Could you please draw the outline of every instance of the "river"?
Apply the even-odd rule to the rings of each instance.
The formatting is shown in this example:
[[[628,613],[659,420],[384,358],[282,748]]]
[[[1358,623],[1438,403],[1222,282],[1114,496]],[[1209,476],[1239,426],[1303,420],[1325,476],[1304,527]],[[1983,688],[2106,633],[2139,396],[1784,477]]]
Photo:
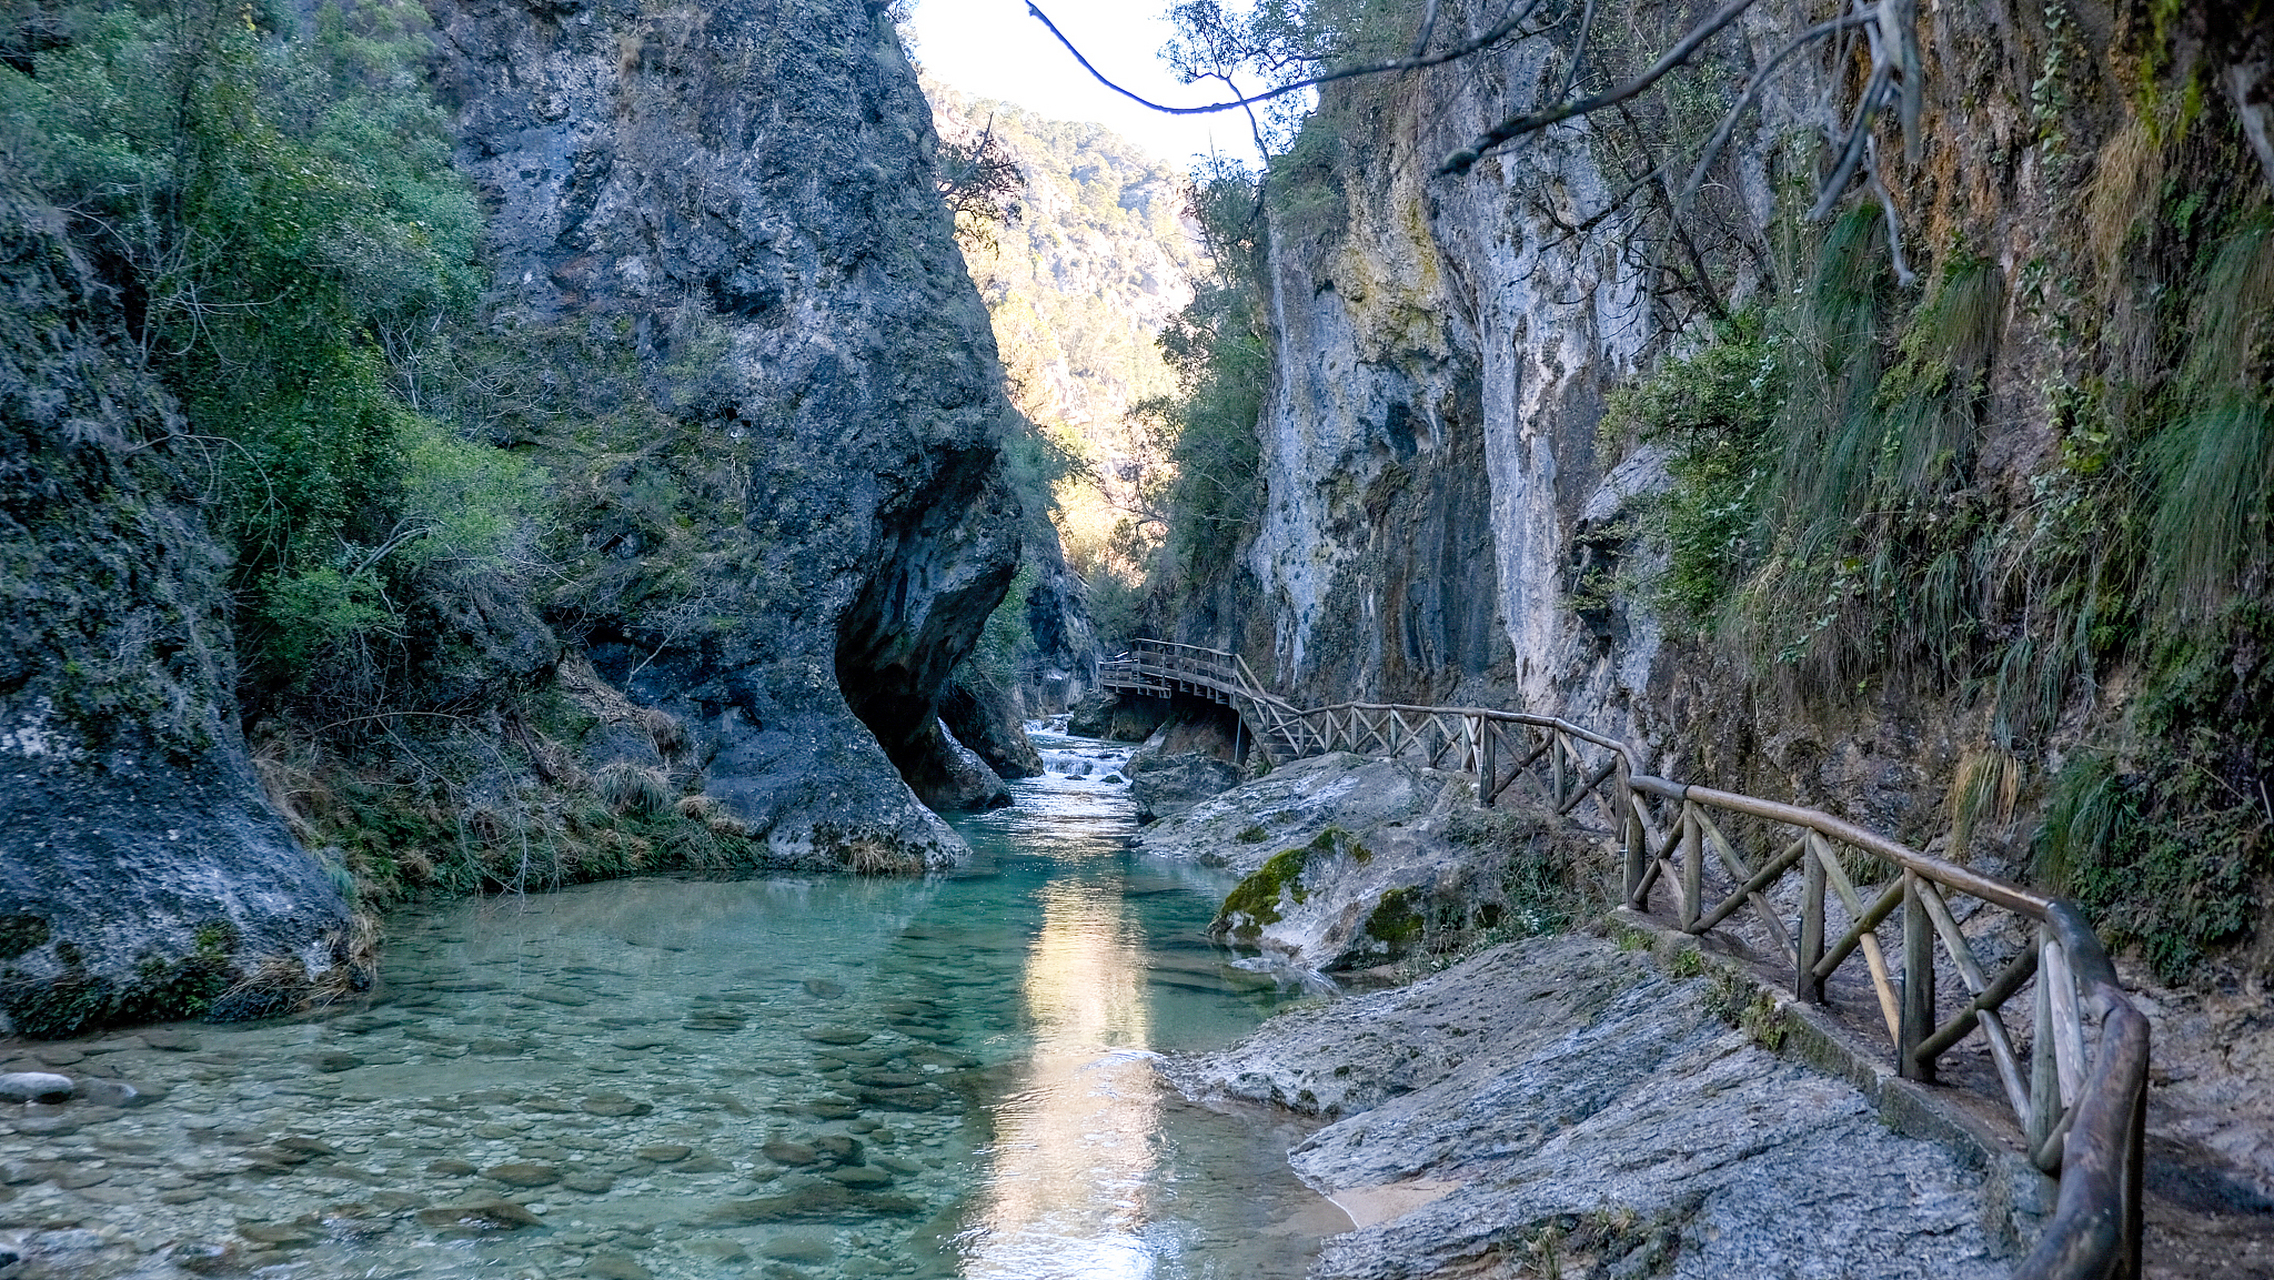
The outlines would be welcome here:
[[[448,904],[391,919],[382,998],[367,1007],[263,1025],[158,1027],[86,1041],[20,1047],[11,1069],[45,1067],[157,1086],[165,1097],[138,1110],[32,1107],[0,1146],[0,1239],[27,1251],[24,1276],[503,1277],[969,1277],[973,1280],[1299,1276],[1342,1216],[1290,1174],[1283,1154],[1303,1130],[1276,1113],[1220,1113],[1186,1103],[1157,1079],[1151,1054],[1221,1047],[1293,995],[1230,966],[1201,933],[1226,881],[1131,855],[1132,807],[1115,771],[1126,747],[1040,735],[1052,774],[1014,784],[1015,806],[957,822],[977,854],[967,870],[921,879],[779,877],[723,882],[652,878]]]

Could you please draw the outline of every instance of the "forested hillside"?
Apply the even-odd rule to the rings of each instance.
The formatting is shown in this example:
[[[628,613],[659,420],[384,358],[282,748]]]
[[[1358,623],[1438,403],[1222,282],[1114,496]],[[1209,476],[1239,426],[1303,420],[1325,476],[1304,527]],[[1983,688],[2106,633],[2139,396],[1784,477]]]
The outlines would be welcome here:
[[[1191,229],[1187,177],[1095,124],[1044,120],[1015,105],[976,99],[934,82],[928,87],[939,129],[952,150],[991,145],[1017,172],[990,216],[965,217],[959,241],[991,316],[1012,396],[1055,451],[1054,515],[1068,563],[1087,582],[1090,608],[1111,639],[1124,638],[1152,551],[1164,536],[1163,497],[1173,471],[1161,409],[1177,397],[1180,377],[1158,343],[1162,332],[1191,300],[1201,252]]]

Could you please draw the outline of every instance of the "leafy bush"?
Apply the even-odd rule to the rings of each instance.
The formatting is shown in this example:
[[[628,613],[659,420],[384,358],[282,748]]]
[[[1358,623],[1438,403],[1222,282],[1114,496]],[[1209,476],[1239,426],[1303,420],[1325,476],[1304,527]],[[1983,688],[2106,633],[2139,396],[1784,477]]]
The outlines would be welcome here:
[[[295,37],[275,13],[207,0],[168,0],[153,4],[77,3],[52,14],[49,46],[0,69],[0,146],[18,171],[72,219],[74,232],[119,291],[140,356],[179,398],[189,424],[163,443],[205,457],[220,492],[210,518],[236,554],[232,575],[249,708],[296,696],[368,699],[402,657],[402,604],[419,575],[497,561],[538,499],[534,474],[521,462],[454,439],[391,386],[400,352],[463,313],[475,297],[479,217],[467,183],[452,169],[444,117],[423,89],[419,63],[430,53],[425,12],[402,0],[321,7],[309,32]]]

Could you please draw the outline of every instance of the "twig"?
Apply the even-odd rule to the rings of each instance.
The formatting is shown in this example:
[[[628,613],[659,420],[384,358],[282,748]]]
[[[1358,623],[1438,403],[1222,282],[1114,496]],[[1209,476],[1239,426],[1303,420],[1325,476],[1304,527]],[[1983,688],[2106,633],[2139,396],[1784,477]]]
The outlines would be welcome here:
[[[1425,69],[1463,58],[1487,48],[1512,34],[1545,0],[1532,0],[1519,12],[1513,14],[1486,33],[1437,54],[1405,58],[1389,62],[1343,68],[1290,82],[1255,94],[1203,106],[1179,107],[1154,102],[1104,76],[1036,4],[1029,2],[1028,9],[1075,58],[1086,71],[1107,88],[1150,109],[1174,115],[1207,114],[1251,106],[1309,88],[1349,78],[1402,71]]]
[[[1837,203],[1862,160],[1870,134],[1869,130],[1880,98],[1886,90],[1892,75],[1892,68],[1883,62],[1876,68],[1861,97],[1838,163],[1833,173],[1819,190],[1817,200],[1807,216],[1811,221],[1822,220]]]
[[[1427,4],[1417,37],[1408,59],[1422,57],[1433,32],[1439,10],[1439,0],[1427,0]]]
[[[1484,153],[1507,142],[1575,116],[1583,115],[1637,96],[1674,69],[1684,64],[1704,43],[1751,7],[1755,0],[1733,0],[1697,26],[1640,76],[1600,94],[1545,111],[1506,119],[1486,131],[1474,144],[1451,154],[1437,172],[1446,175],[1465,175]]]
[[[1902,249],[1900,221],[1891,194],[1879,176],[1875,140],[1870,143],[1871,161],[1867,171],[1868,186],[1877,196],[1882,206],[1888,237],[1891,262],[1900,287],[1908,288],[1916,284],[1916,276],[1909,266]]]
[[[1556,95],[1558,99],[1568,99],[1575,84],[1584,61],[1585,52],[1596,10],[1596,0],[1585,0],[1580,25],[1573,44],[1573,50],[1563,83]]]
[[[336,721],[309,731],[311,737],[326,733],[333,729],[356,723],[400,717],[418,717],[446,719],[464,723],[472,718],[461,713],[430,712],[397,710],[350,717]]]
[[[1753,106],[1778,68],[1791,56],[1817,39],[1874,20],[1870,12],[1858,11],[1811,26],[1773,54],[1751,78],[1745,91],[1727,114],[1701,154],[1676,203],[1677,213],[1685,211],[1702,186],[1710,166],[1726,145],[1745,112]]]

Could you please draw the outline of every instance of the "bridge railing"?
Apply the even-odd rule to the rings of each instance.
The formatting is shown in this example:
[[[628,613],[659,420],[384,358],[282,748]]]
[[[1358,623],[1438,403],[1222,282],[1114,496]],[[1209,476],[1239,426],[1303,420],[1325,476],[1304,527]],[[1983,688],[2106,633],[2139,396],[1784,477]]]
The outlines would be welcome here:
[[[1325,747],[1302,727],[1302,711],[1270,692],[1237,654],[1166,641],[1138,640],[1125,652],[1098,665],[1099,687],[1160,698],[1182,693],[1201,693],[1235,706],[1254,729],[1266,755],[1277,763],[1324,751]]]
[[[2135,1280],[2139,1276],[2149,1031],[2145,1017],[2124,996],[2106,952],[2072,904],[1926,853],[1821,811],[1646,775],[1629,745],[1554,717],[1479,709],[1350,702],[1304,711],[1268,693],[1235,653],[1148,640],[1118,660],[1125,680],[1166,687],[1205,685],[1239,706],[1258,732],[1297,757],[1337,751],[1411,761],[1475,775],[1481,805],[1524,791],[1557,814],[1589,819],[1622,852],[1624,905],[1647,913],[1655,892],[1670,898],[1676,928],[1693,935],[1752,926],[1749,939],[1782,962],[1797,1000],[1822,1004],[1856,957],[1902,1078],[1932,1084],[1944,1056],[1978,1041],[2031,1161],[2061,1180],[2053,1220],[2015,1274],[2018,1280]]]

